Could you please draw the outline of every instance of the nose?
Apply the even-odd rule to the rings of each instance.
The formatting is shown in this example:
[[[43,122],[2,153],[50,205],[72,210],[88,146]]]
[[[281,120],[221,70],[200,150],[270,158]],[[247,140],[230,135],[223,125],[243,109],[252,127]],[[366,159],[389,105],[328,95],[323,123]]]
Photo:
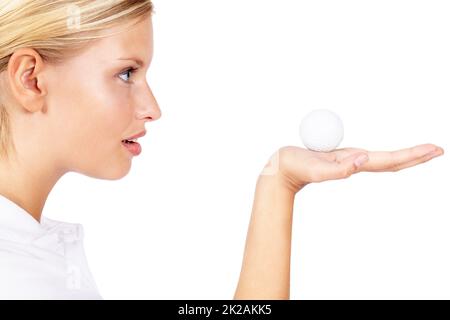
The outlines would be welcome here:
[[[152,91],[148,84],[149,83],[146,83],[145,94],[144,92],[143,97],[140,104],[142,107],[139,109],[137,111],[139,119],[144,119],[147,121],[154,121],[159,119],[162,115],[162,113],[158,103],[155,97],[154,96]]]

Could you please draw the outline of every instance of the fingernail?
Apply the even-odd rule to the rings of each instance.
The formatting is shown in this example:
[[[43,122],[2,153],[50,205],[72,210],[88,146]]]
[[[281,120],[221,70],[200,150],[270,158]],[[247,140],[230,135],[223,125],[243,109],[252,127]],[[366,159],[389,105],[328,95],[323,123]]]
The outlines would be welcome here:
[[[354,164],[358,167],[359,167],[363,164],[369,160],[369,159],[367,155],[361,155],[359,156],[355,159]]]

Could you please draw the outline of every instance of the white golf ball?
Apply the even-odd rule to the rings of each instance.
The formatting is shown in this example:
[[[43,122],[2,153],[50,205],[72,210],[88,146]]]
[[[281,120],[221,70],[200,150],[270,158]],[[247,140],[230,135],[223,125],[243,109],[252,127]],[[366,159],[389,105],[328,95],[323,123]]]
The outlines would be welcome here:
[[[327,109],[317,109],[306,115],[303,119],[300,126],[300,134],[303,144],[309,149],[313,151],[326,152],[334,150],[342,142],[344,135],[344,131],[343,122],[337,114]]]

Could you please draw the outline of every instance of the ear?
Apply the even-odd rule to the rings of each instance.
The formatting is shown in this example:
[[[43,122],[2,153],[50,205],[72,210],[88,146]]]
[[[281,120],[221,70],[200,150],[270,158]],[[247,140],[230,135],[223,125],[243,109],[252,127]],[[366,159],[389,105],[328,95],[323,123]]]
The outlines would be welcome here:
[[[47,93],[44,83],[43,71],[44,69],[44,62],[39,53],[30,48],[22,48],[15,51],[10,58],[8,65],[7,76],[7,80],[9,80],[12,95],[21,107],[30,112],[36,112],[42,110],[45,104],[45,97]]]

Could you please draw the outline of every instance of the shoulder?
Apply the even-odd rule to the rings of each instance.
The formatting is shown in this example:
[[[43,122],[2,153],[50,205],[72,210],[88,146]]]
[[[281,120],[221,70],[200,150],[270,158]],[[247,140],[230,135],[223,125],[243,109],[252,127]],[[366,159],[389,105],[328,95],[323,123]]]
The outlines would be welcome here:
[[[32,250],[28,250],[21,245],[0,240],[0,299],[21,299],[38,295],[43,297],[52,296],[55,292],[55,288],[64,288],[65,269],[63,265],[57,263],[53,265],[41,256],[33,254]]]
[[[68,263],[64,257],[56,253],[39,248],[32,245],[27,245],[0,240],[0,300],[23,299],[44,299],[48,300],[69,299],[85,299],[99,300],[103,299],[96,288],[86,286],[83,282],[85,277],[74,271],[73,265]]]

